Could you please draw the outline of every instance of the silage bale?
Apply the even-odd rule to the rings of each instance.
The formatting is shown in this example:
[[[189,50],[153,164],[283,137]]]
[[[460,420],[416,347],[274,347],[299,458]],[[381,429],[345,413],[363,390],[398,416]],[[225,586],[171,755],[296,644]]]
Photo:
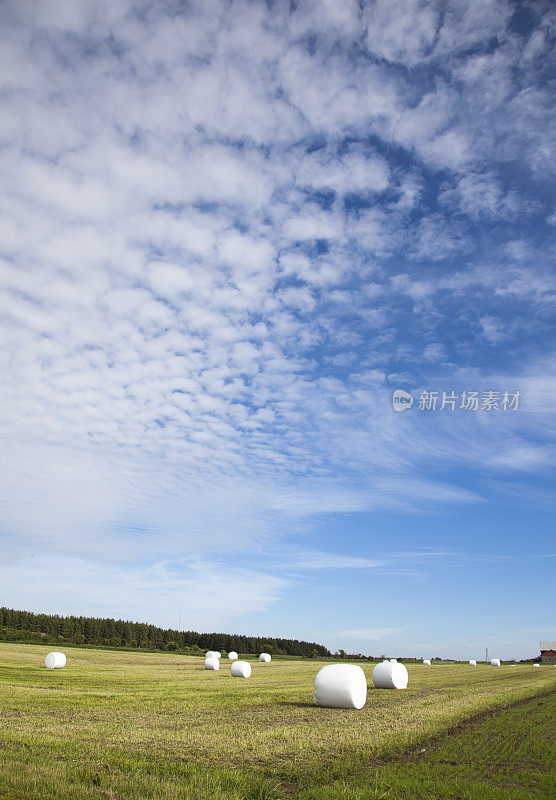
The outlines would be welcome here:
[[[360,666],[345,664],[334,664],[322,667],[317,674],[315,680],[315,691],[313,697],[315,704],[321,707],[355,709],[361,709],[365,704],[367,696],[367,682],[363,671]]]
[[[217,658],[211,657],[205,659],[204,666],[204,670],[219,670],[220,666],[220,660]]]
[[[469,665],[472,666],[477,666],[477,661],[473,659],[471,660],[469,660]]]
[[[228,655],[228,659],[233,661],[238,659],[238,653],[234,651],[230,651]]]
[[[536,663],[534,663],[533,666],[536,667],[540,667],[540,664]]]
[[[205,658],[215,658],[220,659],[221,657],[221,653],[217,651],[208,651],[206,654]]]
[[[501,665],[500,659],[496,658],[492,658],[494,659],[491,659],[491,665],[500,667]]]
[[[431,660],[429,659],[423,659],[423,665],[427,665],[430,666],[431,664]]]
[[[271,656],[267,653],[261,653],[259,657],[259,661],[265,663],[269,663],[271,660]]]
[[[408,671],[404,665],[392,659],[390,662],[384,662],[377,664],[373,670],[372,676],[373,682],[376,688],[386,688],[405,689],[408,684]]]
[[[47,654],[44,660],[44,664],[45,668],[50,669],[59,669],[65,667],[66,663],[66,657],[64,653],[56,652],[51,652]]]
[[[251,676],[251,666],[248,662],[244,661],[235,660],[231,666],[231,677],[240,677],[247,678]]]

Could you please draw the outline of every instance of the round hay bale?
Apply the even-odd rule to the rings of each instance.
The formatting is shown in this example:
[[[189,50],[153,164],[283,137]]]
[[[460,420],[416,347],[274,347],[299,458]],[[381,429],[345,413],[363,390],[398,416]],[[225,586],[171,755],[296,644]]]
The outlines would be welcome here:
[[[259,661],[265,663],[269,663],[271,660],[271,656],[267,653],[261,653],[259,657]]]
[[[240,677],[247,678],[251,676],[251,666],[248,662],[236,660],[232,663],[231,668],[231,677]]]
[[[215,658],[220,659],[221,657],[221,653],[217,651],[208,651],[206,654],[205,658]]]
[[[346,664],[334,664],[322,667],[317,674],[315,680],[315,691],[313,697],[315,704],[320,707],[354,709],[361,709],[365,705],[367,696],[367,684],[364,672],[359,666]]]
[[[501,665],[500,659],[496,658],[492,658],[494,659],[491,659],[491,665],[494,666],[500,667]]]
[[[533,666],[536,667],[540,667],[540,664],[536,663],[534,663]]]
[[[204,666],[204,670],[219,670],[220,666],[220,660],[217,658],[211,657],[205,659]]]
[[[233,661],[238,659],[238,653],[234,651],[230,651],[228,654],[228,659]]]
[[[469,660],[469,665],[472,666],[477,666],[477,661],[473,659],[471,660]]]
[[[397,663],[397,659],[395,658],[391,658],[390,660],[389,658],[389,663]]]
[[[47,654],[44,660],[44,664],[45,668],[50,669],[60,669],[66,666],[66,657],[64,653],[56,652],[51,652]]]
[[[430,666],[431,664],[431,660],[429,659],[423,659],[423,665],[427,665]]]
[[[373,682],[376,688],[386,688],[405,689],[408,684],[408,672],[405,666],[395,661],[378,663],[373,670],[372,677]]]

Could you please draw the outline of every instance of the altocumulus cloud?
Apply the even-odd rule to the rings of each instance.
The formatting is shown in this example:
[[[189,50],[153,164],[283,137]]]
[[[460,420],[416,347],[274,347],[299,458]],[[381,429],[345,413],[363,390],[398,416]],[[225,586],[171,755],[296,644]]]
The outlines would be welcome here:
[[[481,491],[437,478],[453,459],[467,467],[543,469],[554,461],[548,434],[532,448],[526,445],[542,414],[552,413],[544,388],[555,367],[545,347],[556,295],[545,248],[555,216],[549,205],[550,107],[547,83],[552,12],[543,2],[521,7],[501,0],[437,2],[232,2],[39,2],[2,3],[2,214],[0,222],[2,301],[5,328],[0,423],[3,429],[2,547],[17,601],[71,611],[78,591],[81,609],[166,620],[164,608],[180,604],[199,625],[225,624],[248,608],[265,608],[285,590],[290,577],[218,564],[216,557],[303,535],[316,515],[385,509],[408,510],[480,501]],[[499,417],[495,427],[472,415],[458,421],[391,412],[389,397],[399,380],[414,390],[448,372],[455,388],[523,389],[527,414]],[[312,559],[313,567],[379,567],[375,561],[322,554]],[[102,587],[103,602],[77,588],[69,577],[75,570]],[[34,594],[28,602],[16,592],[23,574],[31,574]],[[243,602],[229,603],[230,586],[251,587]],[[211,608],[198,599],[200,585],[211,585]],[[27,554],[38,553],[30,573]],[[52,595],[52,574],[62,578]]]

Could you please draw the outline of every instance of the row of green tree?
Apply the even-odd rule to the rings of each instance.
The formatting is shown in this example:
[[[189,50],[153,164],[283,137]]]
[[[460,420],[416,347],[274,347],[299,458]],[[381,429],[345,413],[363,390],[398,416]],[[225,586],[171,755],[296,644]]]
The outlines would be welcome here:
[[[113,619],[39,614],[0,607],[0,640],[5,641],[90,645],[176,651],[201,652],[212,649],[227,652],[234,650],[244,654],[266,652],[276,655],[300,656],[316,658],[330,656],[329,650],[322,645],[298,640],[268,637],[261,637],[164,629],[149,624]]]

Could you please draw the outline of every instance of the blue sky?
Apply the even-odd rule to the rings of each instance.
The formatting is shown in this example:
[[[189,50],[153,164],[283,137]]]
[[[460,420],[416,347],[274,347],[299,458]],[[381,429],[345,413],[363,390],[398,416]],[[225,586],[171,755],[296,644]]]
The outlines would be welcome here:
[[[552,100],[554,10],[551,3],[484,0],[342,2],[30,2],[0,2],[2,63],[0,273],[3,326],[1,414],[0,580],[2,604],[30,610],[123,617],[188,628],[309,638],[353,652],[396,655],[480,657],[485,650],[510,659],[536,655],[538,640],[556,637],[553,613],[556,390]],[[462,392],[498,392],[499,408],[460,409]],[[423,391],[457,395],[456,409],[419,410]],[[398,414],[391,404],[396,388],[412,394],[414,406]],[[503,392],[520,393],[517,410],[501,408]]]

